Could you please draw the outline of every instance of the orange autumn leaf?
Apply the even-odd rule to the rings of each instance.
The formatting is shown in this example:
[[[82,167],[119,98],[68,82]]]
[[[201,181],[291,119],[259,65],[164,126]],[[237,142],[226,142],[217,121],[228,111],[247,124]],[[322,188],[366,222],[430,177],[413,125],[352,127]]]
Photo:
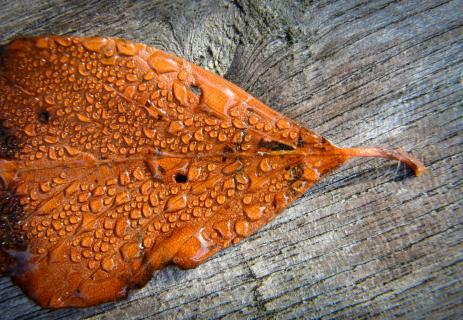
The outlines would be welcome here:
[[[194,268],[212,255],[254,233],[300,196],[322,176],[351,158],[361,156],[381,157],[402,161],[419,174],[425,169],[420,162],[402,151],[389,151],[378,148],[338,148],[322,137],[279,114],[228,81],[182,59],[145,45],[115,38],[75,38],[52,36],[16,40],[2,48],[0,66],[0,176],[4,184],[0,196],[0,270],[9,272],[15,282],[41,306],[54,308],[93,305],[125,297],[129,289],[142,286],[149,280],[153,271],[172,263],[182,268]]]

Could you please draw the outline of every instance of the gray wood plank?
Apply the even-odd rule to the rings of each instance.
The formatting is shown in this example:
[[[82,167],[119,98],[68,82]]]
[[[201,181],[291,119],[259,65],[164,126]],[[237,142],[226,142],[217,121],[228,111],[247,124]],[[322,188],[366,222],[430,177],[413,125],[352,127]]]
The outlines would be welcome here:
[[[175,53],[226,77],[277,110],[343,146],[376,145],[387,147],[400,147],[417,155],[431,169],[427,175],[416,178],[402,165],[380,160],[355,160],[327,177],[278,218],[249,239],[215,256],[195,270],[183,271],[170,267],[155,274],[147,286],[133,293],[127,300],[84,309],[48,310],[39,308],[6,278],[0,279],[0,307],[2,319],[104,319],[278,318],[421,318],[444,319],[461,317],[463,294],[462,136],[463,122],[463,2],[458,0],[292,1],[115,1],[22,1],[2,1],[0,15],[0,44],[19,36],[43,34],[112,35],[143,42]]]

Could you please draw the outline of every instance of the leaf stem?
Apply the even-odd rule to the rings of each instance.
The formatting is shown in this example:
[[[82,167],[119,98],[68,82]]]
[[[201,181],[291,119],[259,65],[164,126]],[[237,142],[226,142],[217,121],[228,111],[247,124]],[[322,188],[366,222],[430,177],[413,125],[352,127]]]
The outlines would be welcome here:
[[[383,158],[400,161],[404,163],[408,166],[413,170],[415,175],[418,176],[428,170],[419,160],[410,154],[400,149],[390,150],[384,149],[377,147],[367,147],[363,148],[350,148],[342,149],[343,154],[349,157],[374,157]]]

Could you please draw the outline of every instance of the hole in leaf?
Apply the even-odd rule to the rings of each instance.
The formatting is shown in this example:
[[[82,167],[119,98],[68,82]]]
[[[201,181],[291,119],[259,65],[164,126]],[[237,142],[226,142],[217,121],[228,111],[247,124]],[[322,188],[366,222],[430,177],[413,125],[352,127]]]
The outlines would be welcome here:
[[[177,183],[186,183],[187,181],[188,180],[186,175],[184,174],[179,173],[177,174],[176,174],[174,178]]]
[[[201,96],[202,92],[202,91],[199,87],[195,85],[191,85],[190,88],[191,91],[198,96]]]
[[[41,124],[47,124],[49,122],[50,118],[50,113],[48,111],[44,110],[43,110],[38,113],[38,119]]]
[[[294,148],[293,147],[277,141],[270,141],[260,140],[259,142],[259,146],[263,148],[269,149],[273,151],[283,151],[294,150]]]

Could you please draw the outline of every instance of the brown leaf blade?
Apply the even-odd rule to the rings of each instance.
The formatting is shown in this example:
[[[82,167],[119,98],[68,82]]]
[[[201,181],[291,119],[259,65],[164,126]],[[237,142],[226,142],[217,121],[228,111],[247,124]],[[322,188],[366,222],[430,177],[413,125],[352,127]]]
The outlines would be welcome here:
[[[15,40],[4,49],[0,73],[0,117],[2,121],[0,145],[0,175],[4,183],[4,199],[15,199],[15,210],[2,209],[0,229],[2,244],[1,267],[10,269],[13,279],[40,305],[53,308],[92,305],[125,297],[130,288],[145,285],[154,270],[172,263],[184,268],[193,268],[215,253],[252,234],[305,192],[321,176],[354,156],[379,156],[406,162],[418,175],[425,167],[405,153],[387,151],[377,148],[340,149],[321,137],[279,114],[231,83],[184,60],[148,46],[114,38],[68,38],[52,36]]]

